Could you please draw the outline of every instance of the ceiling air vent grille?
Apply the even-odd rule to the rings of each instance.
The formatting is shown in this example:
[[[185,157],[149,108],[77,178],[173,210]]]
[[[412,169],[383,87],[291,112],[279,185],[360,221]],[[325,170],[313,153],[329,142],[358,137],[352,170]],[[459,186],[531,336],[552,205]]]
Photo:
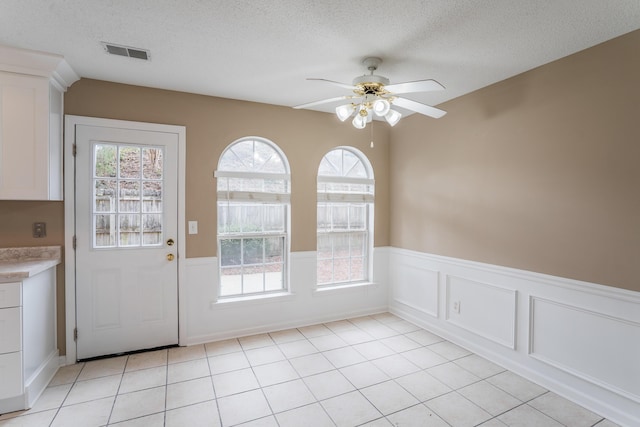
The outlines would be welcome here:
[[[115,55],[146,60],[150,60],[150,53],[148,50],[142,49],[102,42],[105,51],[110,54]]]

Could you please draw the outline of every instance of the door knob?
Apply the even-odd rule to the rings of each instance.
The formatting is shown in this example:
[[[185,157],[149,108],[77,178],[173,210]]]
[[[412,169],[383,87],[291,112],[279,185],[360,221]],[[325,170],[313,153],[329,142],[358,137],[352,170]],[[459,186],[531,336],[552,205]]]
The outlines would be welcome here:
[[[167,240],[167,245],[169,246],[173,246],[175,242],[174,241],[174,240],[170,238],[170,239]]]
[[[172,253],[169,254],[168,253],[166,257],[168,261],[173,261],[175,258],[174,254],[170,254]]]

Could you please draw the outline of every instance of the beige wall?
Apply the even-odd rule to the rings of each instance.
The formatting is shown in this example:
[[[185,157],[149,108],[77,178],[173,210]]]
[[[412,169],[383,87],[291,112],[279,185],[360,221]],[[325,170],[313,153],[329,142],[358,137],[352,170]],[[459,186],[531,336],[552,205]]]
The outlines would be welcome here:
[[[438,121],[416,116],[405,119],[393,130],[391,148],[391,242],[392,246],[512,267],[640,291],[640,83],[640,30],[441,105],[449,113]]]
[[[199,221],[199,235],[187,235],[187,258],[216,256],[216,202],[214,172],[220,154],[232,141],[245,136],[260,136],[272,140],[283,150],[290,163],[292,179],[291,212],[291,251],[315,251],[316,245],[316,176],[319,163],[323,155],[335,146],[348,145],[359,148],[369,159],[373,165],[376,181],[375,234],[375,246],[387,246],[389,242],[389,165],[389,127],[376,122],[374,136],[376,148],[370,149],[370,129],[359,131],[349,124],[339,122],[334,115],[241,101],[117,84],[101,81],[82,79],[73,85],[65,96],[65,113],[67,114],[182,125],[186,126],[187,143],[186,148],[186,219]]]

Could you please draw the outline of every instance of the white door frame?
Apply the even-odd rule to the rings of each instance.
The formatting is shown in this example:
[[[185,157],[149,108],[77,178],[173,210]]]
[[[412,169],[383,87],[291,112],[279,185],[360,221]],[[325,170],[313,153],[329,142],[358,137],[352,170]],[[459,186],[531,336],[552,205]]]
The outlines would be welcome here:
[[[76,327],[76,291],[75,270],[76,266],[73,245],[73,241],[75,230],[75,163],[73,153],[73,146],[75,142],[75,126],[80,125],[108,127],[174,133],[178,135],[178,245],[177,249],[178,275],[178,337],[180,346],[186,344],[186,291],[184,270],[181,266],[186,256],[185,210],[186,130],[185,126],[168,125],[78,116],[65,115],[64,152],[64,174],[65,248],[65,284],[66,364],[76,364],[77,349],[73,331]]]

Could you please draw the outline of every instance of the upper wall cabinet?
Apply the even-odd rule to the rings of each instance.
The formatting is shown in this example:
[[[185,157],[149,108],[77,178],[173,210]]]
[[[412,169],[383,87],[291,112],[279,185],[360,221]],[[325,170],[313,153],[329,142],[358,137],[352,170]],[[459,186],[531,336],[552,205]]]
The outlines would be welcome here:
[[[79,78],[61,56],[0,46],[0,200],[63,200],[62,177],[62,148],[63,94],[69,86]]]

